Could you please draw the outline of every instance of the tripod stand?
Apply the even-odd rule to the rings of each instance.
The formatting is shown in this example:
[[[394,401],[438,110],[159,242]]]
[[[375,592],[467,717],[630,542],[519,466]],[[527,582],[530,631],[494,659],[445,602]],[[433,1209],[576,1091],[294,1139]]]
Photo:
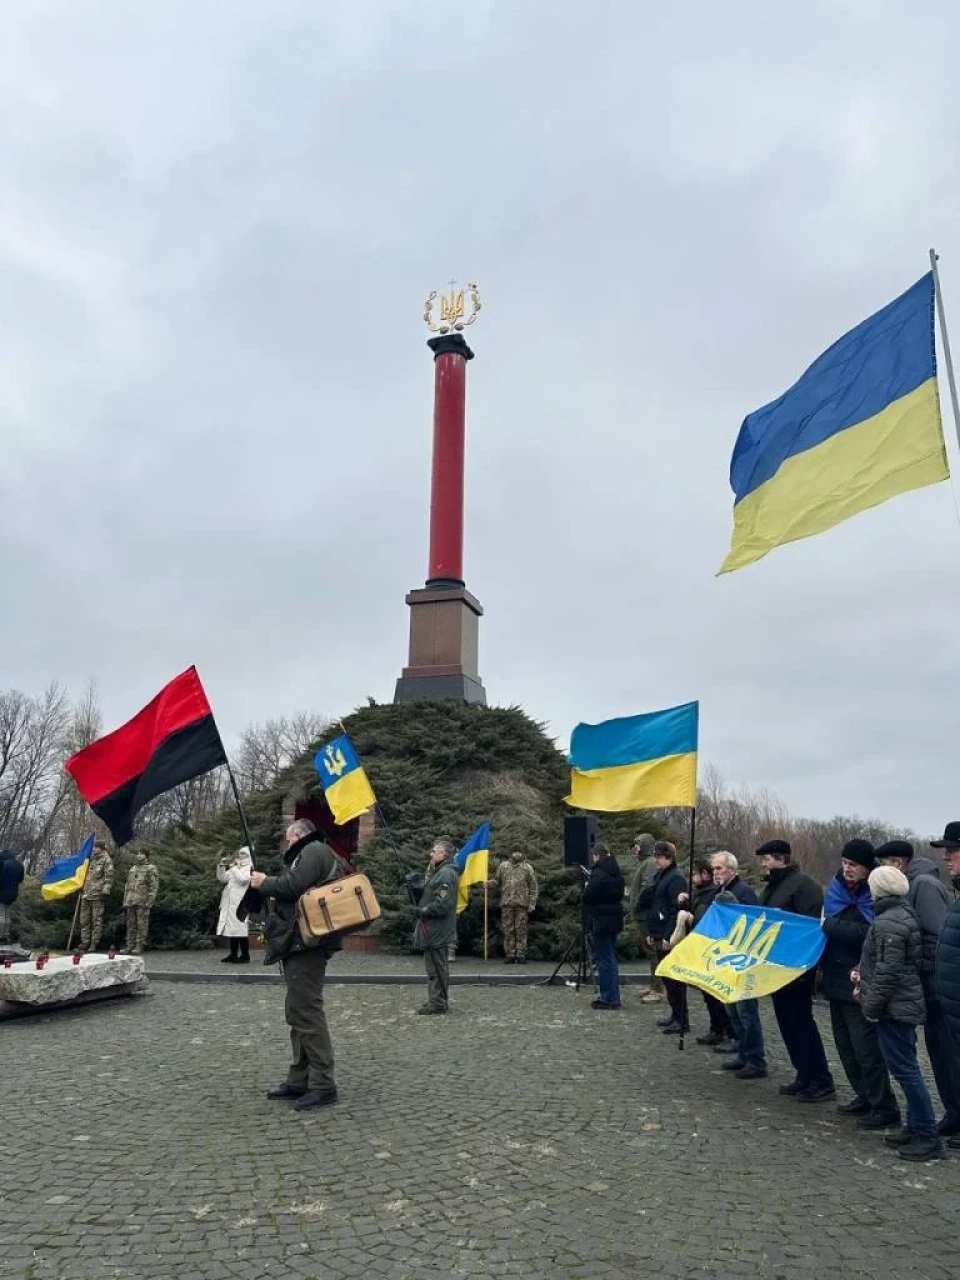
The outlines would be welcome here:
[[[565,978],[566,984],[579,991],[581,985],[594,984],[594,962],[588,931],[586,927],[585,910],[583,902],[583,889],[581,885],[580,898],[580,919],[578,933],[566,949],[553,972],[541,985],[553,985],[565,967],[572,972],[572,980]]]

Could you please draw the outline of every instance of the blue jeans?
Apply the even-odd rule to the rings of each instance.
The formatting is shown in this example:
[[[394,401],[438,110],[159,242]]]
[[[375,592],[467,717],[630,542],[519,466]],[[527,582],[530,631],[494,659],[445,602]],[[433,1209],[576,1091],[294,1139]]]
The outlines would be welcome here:
[[[889,1071],[898,1082],[905,1096],[907,1107],[907,1118],[906,1127],[917,1137],[931,1139],[937,1136],[935,1115],[931,1098],[925,1084],[918,1064],[916,1027],[907,1023],[892,1021],[880,1021],[877,1028],[880,1048]]]
[[[616,951],[616,936],[611,934],[593,935],[593,945],[600,999],[603,1003],[617,1006],[621,1003],[618,965]]]
[[[742,1065],[759,1070],[767,1071],[763,1035],[757,999],[747,999],[726,1006],[734,1031],[739,1059]]]

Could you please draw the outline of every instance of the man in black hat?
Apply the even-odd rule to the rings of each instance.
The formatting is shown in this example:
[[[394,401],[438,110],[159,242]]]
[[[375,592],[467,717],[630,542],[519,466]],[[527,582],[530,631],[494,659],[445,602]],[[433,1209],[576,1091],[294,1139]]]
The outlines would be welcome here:
[[[813,1001],[816,979],[816,965],[771,996],[781,1036],[796,1073],[794,1082],[780,1087],[780,1093],[808,1103],[826,1101],[836,1097],[835,1088],[818,1028],[813,1015]],[[792,848],[786,840],[773,839],[760,846],[757,855],[766,873],[766,884],[761,897],[761,905],[820,919],[823,903],[823,893],[820,887],[792,861]]]
[[[876,856],[879,863],[896,867],[906,876],[909,885],[908,902],[916,914],[921,930],[923,952],[921,972],[926,1008],[924,1039],[944,1113],[938,1125],[939,1135],[946,1137],[960,1135],[960,1089],[957,1078],[960,1074],[960,1066],[954,1063],[954,1048],[945,1024],[942,1008],[935,982],[936,955],[941,932],[949,906],[949,895],[935,863],[930,859],[915,855],[914,845],[904,840],[894,840],[877,847]],[[933,842],[934,847],[942,847],[944,842]]]
[[[822,929],[827,939],[820,963],[823,993],[829,1001],[834,1042],[854,1094],[853,1100],[836,1108],[840,1114],[858,1116],[858,1128],[877,1129],[900,1126],[901,1116],[879,1043],[876,1023],[868,1023],[854,994],[851,972],[858,968],[864,942],[874,917],[872,898],[867,879],[876,864],[873,845],[865,839],[852,839],[841,851],[840,868],[826,889]]]
[[[947,1145],[953,1149],[960,1149],[960,1135],[955,1124],[951,1124],[960,1108],[960,901],[955,901],[945,916],[938,941],[935,959],[934,987],[940,1019],[940,1028],[947,1050],[947,1060],[950,1070],[949,1086],[955,1115],[950,1115],[950,1106],[944,1098],[946,1113],[939,1127],[940,1134],[947,1134]],[[947,822],[942,840],[931,842],[932,847],[943,849],[943,855],[954,890],[960,891],[960,821]],[[936,1085],[940,1093],[940,1078]]]

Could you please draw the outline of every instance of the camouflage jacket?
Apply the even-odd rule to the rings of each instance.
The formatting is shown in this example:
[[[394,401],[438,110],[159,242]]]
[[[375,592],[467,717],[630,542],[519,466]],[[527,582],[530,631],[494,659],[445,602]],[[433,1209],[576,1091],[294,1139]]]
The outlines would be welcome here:
[[[518,863],[506,860],[499,864],[494,875],[494,879],[499,891],[499,899],[501,906],[523,906],[530,912],[536,907],[538,893],[538,879],[532,866],[525,858]]]
[[[106,898],[111,892],[114,876],[114,864],[107,850],[95,850],[91,857],[81,894],[83,900]]]
[[[138,906],[152,907],[156,900],[159,882],[158,868],[150,862],[145,863],[137,863],[131,868],[126,881],[123,903],[124,907]]]

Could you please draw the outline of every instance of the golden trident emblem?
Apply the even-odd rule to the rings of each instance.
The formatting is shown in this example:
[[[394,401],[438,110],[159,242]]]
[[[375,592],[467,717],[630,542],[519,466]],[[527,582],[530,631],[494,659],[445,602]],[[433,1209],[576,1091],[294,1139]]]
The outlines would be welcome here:
[[[456,282],[451,280],[448,284],[448,292],[431,291],[426,300],[424,311],[424,322],[432,333],[446,334],[452,331],[459,332],[475,322],[482,306],[476,283],[470,281],[464,289],[456,289]],[[470,314],[465,318],[466,296],[469,296]],[[439,324],[434,321],[434,308],[439,306]]]

